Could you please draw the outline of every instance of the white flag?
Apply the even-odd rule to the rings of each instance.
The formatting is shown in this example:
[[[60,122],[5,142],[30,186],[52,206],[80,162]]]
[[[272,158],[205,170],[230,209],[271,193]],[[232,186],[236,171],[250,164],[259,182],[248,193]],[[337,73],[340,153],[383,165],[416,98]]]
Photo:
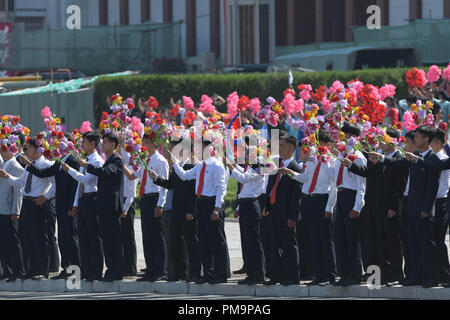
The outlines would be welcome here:
[[[293,75],[291,70],[289,70],[289,85],[291,86],[293,83]]]

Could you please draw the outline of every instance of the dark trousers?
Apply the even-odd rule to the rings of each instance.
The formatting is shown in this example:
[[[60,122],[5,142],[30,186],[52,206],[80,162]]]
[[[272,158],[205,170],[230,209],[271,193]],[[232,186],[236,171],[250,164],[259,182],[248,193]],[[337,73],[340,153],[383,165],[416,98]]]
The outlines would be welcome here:
[[[55,199],[47,201],[45,208],[47,216],[47,232],[49,244],[49,252],[50,256],[49,269],[50,272],[58,272],[60,264],[59,252],[56,234],[56,226],[57,216],[55,206]]]
[[[105,262],[107,269],[104,276],[105,278],[117,280],[122,277],[122,264],[123,256],[121,239],[120,216],[121,213],[105,213],[99,215],[99,224],[103,247]]]
[[[300,207],[301,220],[297,222],[296,227],[296,232],[298,245],[299,257],[299,261],[300,279],[311,279],[314,277],[315,265],[314,267],[313,249],[313,245],[311,241],[312,237],[311,232],[309,213],[305,205],[304,196],[302,196]]]
[[[24,275],[24,270],[22,256],[22,250],[19,238],[18,231],[18,221],[11,221],[11,215],[0,215],[0,258],[2,262],[3,266],[3,275]]]
[[[408,223],[410,214],[408,212],[408,208],[407,201],[408,197],[404,195],[401,210],[401,237],[402,251],[404,259],[404,275],[406,279],[411,279],[411,261],[409,253],[408,240]]]
[[[21,210],[21,214],[20,218],[23,223],[23,229],[25,240],[25,245],[29,261],[29,275],[33,276],[36,275],[41,275],[48,276],[50,259],[47,219],[48,216],[47,211],[48,201],[41,207],[35,204],[31,198],[24,198]]]
[[[262,214],[262,210],[258,198],[250,200],[238,200],[240,213],[239,220],[243,258],[244,263],[249,280],[250,279],[263,281],[265,273],[265,263],[264,252],[262,246],[260,228],[260,223]]]
[[[172,211],[170,215],[170,250],[168,250],[169,259],[173,260],[174,272],[174,276],[180,279],[184,279],[188,277],[200,277],[201,265],[198,234],[198,219],[195,219],[188,221],[185,216],[186,212],[178,212]]]
[[[364,206],[361,211],[361,223],[360,238],[362,258],[363,268],[365,271],[371,265],[378,265],[376,248],[375,223],[376,210],[374,201],[366,197]]]
[[[272,215],[269,214],[268,216],[262,216],[261,225],[261,237],[265,260],[265,268],[266,272],[265,276],[268,278],[272,278],[273,271],[274,267],[274,263],[272,261],[272,254],[276,252],[273,248],[275,242],[273,238],[275,233],[273,230],[274,226]]]
[[[211,221],[211,214],[213,213],[215,205],[215,197],[208,198],[203,197],[198,199],[196,209],[196,213],[195,215],[198,220],[200,254],[203,268],[203,275],[207,277],[218,278],[227,278],[229,270],[229,262],[228,249],[224,229],[224,211],[222,207],[217,221]]]
[[[80,266],[80,259],[79,246],[77,224],[78,217],[74,217],[68,216],[68,207],[63,209],[57,210],[58,239],[59,248],[61,257],[61,266],[65,271],[69,265],[74,265]]]
[[[272,269],[271,274],[271,280],[279,282],[294,282],[296,283],[300,281],[299,262],[299,256],[296,232],[296,227],[292,228],[292,229],[287,226],[287,218],[284,212],[278,211],[274,208],[272,208],[269,215],[273,215],[272,220],[274,226],[272,230],[274,233],[273,237],[274,243],[272,247],[271,258]]]
[[[309,222],[312,247],[315,269],[314,275],[315,279],[327,281],[335,278],[336,274],[335,251],[334,244],[334,240],[332,232],[332,223],[331,218],[327,219],[325,217],[326,206],[328,199],[328,194],[316,196],[306,196],[301,200],[305,202],[309,217]]]
[[[154,216],[154,212],[158,199],[158,194],[148,196],[141,199],[140,205],[141,211],[141,223],[143,242],[145,260],[147,269],[146,276],[152,277],[166,274],[165,273],[165,267],[167,256],[167,249],[163,231],[162,221],[162,217],[156,218]]]
[[[172,214],[173,214],[171,210],[165,210],[161,218],[162,225],[164,238],[166,243],[167,251],[167,257],[164,269],[168,276],[168,278],[176,278],[175,263],[176,258],[173,253],[173,245],[171,240],[172,232],[172,227],[170,222]],[[185,257],[185,253],[185,251],[181,252],[182,257],[177,257],[184,261]]]
[[[79,245],[80,251],[82,277],[93,279],[99,279],[102,277],[103,269],[103,261],[104,263],[102,241],[100,234],[100,230],[95,208],[95,196],[84,196],[79,200],[78,219]]]
[[[423,282],[432,282],[437,281],[435,253],[436,247],[433,241],[433,236],[432,227],[434,219],[432,216],[422,220],[419,213],[417,212],[409,217],[408,226],[408,242],[411,271],[411,278],[416,281]]]
[[[24,219],[20,218],[18,224],[18,234],[20,242],[22,249],[22,259],[25,273],[28,274],[30,273],[29,266],[29,261],[27,251],[26,252],[25,236],[23,224],[23,220]]]
[[[445,282],[449,281],[450,277],[450,270],[447,247],[445,241],[446,236],[448,227],[449,219],[447,207],[447,198],[440,198],[435,200],[435,214],[434,221],[432,226],[433,240],[436,246],[436,263],[438,280],[441,282]]]
[[[135,238],[134,224],[135,216],[135,209],[133,203],[128,210],[126,217],[120,219],[121,235],[121,240],[123,253],[122,268],[122,275],[137,275],[137,250]]]
[[[350,276],[357,281],[361,279],[362,273],[362,264],[360,238],[361,217],[351,219],[349,213],[353,210],[356,194],[356,190],[344,189],[339,190],[337,197],[337,204],[335,226],[335,233],[336,255],[337,269],[340,276],[345,279]]]

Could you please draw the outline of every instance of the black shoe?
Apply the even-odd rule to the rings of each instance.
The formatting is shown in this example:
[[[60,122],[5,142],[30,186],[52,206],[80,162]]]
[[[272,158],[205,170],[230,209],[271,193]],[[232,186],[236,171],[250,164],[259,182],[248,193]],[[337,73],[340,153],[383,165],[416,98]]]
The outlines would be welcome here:
[[[209,281],[208,284],[214,284],[227,283],[227,279],[226,277],[224,278],[216,278]]]
[[[67,279],[70,275],[65,272],[67,271],[62,271],[60,274],[51,278],[53,280]]]
[[[201,278],[198,276],[189,276],[186,280],[186,282],[196,282]]]
[[[345,284],[346,280],[346,278],[341,278],[341,279],[333,284],[336,286],[343,286]]]
[[[183,279],[178,278],[180,277],[172,276],[168,276],[167,279],[168,282],[176,282],[180,280],[185,280]]]
[[[136,281],[140,282],[145,281],[149,281],[150,277],[149,276],[145,276],[145,275],[143,276],[139,278],[138,277]]]
[[[35,275],[30,278],[33,280],[38,280],[38,281],[46,279],[45,278],[45,276],[43,275]]]
[[[405,281],[401,284],[404,286],[416,286],[420,285],[420,282],[412,279],[409,279]]]
[[[244,265],[241,269],[231,272],[234,274],[245,274],[246,272]]]
[[[245,279],[239,280],[237,283],[240,285],[254,285],[258,284],[258,281],[254,279],[246,278]]]
[[[334,285],[336,281],[335,282],[335,278],[328,278],[330,279],[325,279],[320,281],[318,284],[318,285],[323,286],[330,285]]]
[[[439,284],[435,281],[424,281],[422,287],[424,288],[428,288],[437,287],[438,285]]]
[[[361,283],[361,281],[356,280],[351,277],[348,277],[344,283],[341,285],[347,287],[347,286],[356,285],[360,285]]]
[[[54,268],[56,269],[49,269],[49,273],[58,273],[59,272],[59,268]]]
[[[137,272],[131,272],[129,273],[125,273],[124,272],[123,277],[132,277],[137,276]]]
[[[299,281],[284,281],[280,283],[281,285],[285,286],[294,285],[298,285],[300,284]]]
[[[279,281],[269,279],[269,280],[264,281],[263,285],[264,284],[265,285],[275,285],[280,282],[277,282]]]
[[[161,275],[157,275],[150,277],[148,281],[150,282],[163,281],[167,280],[167,277],[163,274],[159,274]]]
[[[26,274],[19,277],[21,280],[28,280],[32,278],[33,277],[29,274]]]
[[[0,276],[0,280],[5,280],[9,278],[10,276],[11,275],[3,274],[4,275]]]
[[[88,282],[101,281],[101,278],[87,277],[85,281]]]
[[[318,285],[321,281],[320,279],[316,278],[314,280],[308,283],[305,284],[308,286]]]
[[[102,282],[113,282],[114,280],[114,278],[110,277],[104,277],[99,280]]]
[[[5,281],[8,282],[15,282],[18,278],[19,280],[20,275],[12,275]]]
[[[212,280],[212,278],[207,276],[202,276],[204,277],[201,277],[194,283],[198,284],[202,284],[207,283]]]

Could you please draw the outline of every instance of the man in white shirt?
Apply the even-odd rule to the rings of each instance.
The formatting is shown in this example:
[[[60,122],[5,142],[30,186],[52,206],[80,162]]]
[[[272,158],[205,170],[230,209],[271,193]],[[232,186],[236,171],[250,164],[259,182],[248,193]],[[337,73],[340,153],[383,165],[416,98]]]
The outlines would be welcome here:
[[[85,167],[80,167],[78,172],[67,164],[63,163],[61,168],[65,171],[78,182],[78,185],[72,209],[69,215],[78,217],[78,231],[81,265],[81,278],[91,282],[102,279],[104,257],[99,226],[95,206],[98,177],[87,172]],[[88,132],[83,135],[82,147],[87,156],[86,161],[93,166],[98,168],[103,166],[104,162],[101,156],[97,153],[96,149],[100,141],[100,135],[96,132]]]
[[[435,209],[434,220],[432,224],[433,237],[436,247],[436,259],[437,275],[439,283],[446,283],[450,282],[450,270],[447,247],[445,241],[449,222],[448,215],[447,200],[450,183],[450,169],[441,171],[439,182],[439,187],[435,203]],[[443,145],[446,143],[446,133],[437,127],[436,133],[431,142],[430,146],[440,160],[443,160],[448,158],[443,149]]]
[[[177,159],[173,159],[174,163],[173,167],[175,171],[182,180],[196,180],[196,184],[195,188],[197,197],[197,204],[194,217],[198,219],[200,251],[203,269],[203,275],[197,283],[207,283],[214,284],[227,282],[228,253],[226,239],[224,231],[224,198],[226,193],[228,176],[227,172],[221,160],[211,155],[210,145],[210,141],[202,141],[202,151],[205,159],[191,169],[186,171],[177,163]]]
[[[34,280],[41,280],[48,277],[50,260],[50,251],[48,231],[49,227],[47,222],[49,206],[49,200],[54,198],[55,194],[55,184],[54,177],[42,179],[34,176],[30,172],[25,172],[19,177],[15,177],[11,176],[3,170],[0,170],[0,176],[8,181],[12,185],[20,188],[24,188],[23,197],[23,203],[20,216],[23,221],[26,248],[29,259],[29,268],[27,276]],[[45,159],[37,150],[36,139],[32,137],[28,142],[28,147],[26,153],[29,159],[39,168],[49,168],[53,163]]]
[[[235,217],[239,219],[243,259],[246,272],[248,277],[243,280],[239,280],[237,284],[245,284],[249,285],[262,284],[265,278],[265,260],[261,237],[260,224],[262,216],[262,206],[264,203],[265,190],[268,178],[267,176],[262,174],[261,169],[259,164],[249,164],[249,148],[244,144],[246,151],[246,162],[244,166],[237,165],[234,161],[225,158],[227,162],[227,166],[231,172],[231,177],[239,182],[238,197]]]
[[[161,217],[163,213],[163,208],[166,201],[167,189],[154,184],[149,174],[150,171],[155,171],[157,175],[165,179],[168,179],[169,167],[167,160],[157,151],[157,147],[151,137],[145,134],[142,140],[142,145],[147,148],[149,155],[146,165],[148,167],[141,167],[139,171],[131,173],[125,167],[125,171],[130,179],[135,179],[140,178],[141,184],[139,193],[141,200],[140,204],[141,212],[141,223],[145,262],[146,262],[146,272],[144,276],[136,281],[148,281],[153,282],[166,279],[165,265],[167,257],[167,248],[163,230]]]
[[[316,161],[307,161],[304,173],[297,173],[289,169],[279,169],[285,174],[290,174],[294,180],[296,180],[303,184],[302,191],[303,195],[302,202],[305,202],[303,207],[308,213],[314,261],[314,280],[307,285],[325,285],[335,283],[336,270],[334,240],[332,230],[332,216],[337,194],[336,185],[334,179],[334,159],[330,159],[328,163]],[[331,136],[326,130],[320,130],[318,135],[320,146],[328,148],[331,144]]]
[[[5,180],[0,180],[0,258],[3,264],[3,274],[0,278],[1,280],[8,279],[7,282],[11,282],[23,277],[25,275],[22,256],[22,248],[19,237],[18,226],[19,215],[22,204],[22,188],[18,187],[12,186]],[[3,169],[9,174],[15,177],[21,176],[24,170],[16,160],[13,154],[8,151],[0,151],[3,161]]]
[[[352,173],[342,164],[336,160],[334,170],[336,187],[338,191],[337,198],[335,229],[336,257],[337,269],[341,279],[334,284],[341,286],[347,286],[360,284],[362,273],[362,259],[360,239],[359,235],[361,226],[360,217],[361,210],[364,205],[364,200],[366,185],[365,178],[356,175]],[[359,128],[351,124],[345,124],[341,129],[345,134],[346,140],[359,136],[360,132]],[[356,163],[362,166],[366,166],[367,161],[360,151],[355,151],[353,154],[357,156]],[[338,158],[344,158],[349,155],[341,153]]]

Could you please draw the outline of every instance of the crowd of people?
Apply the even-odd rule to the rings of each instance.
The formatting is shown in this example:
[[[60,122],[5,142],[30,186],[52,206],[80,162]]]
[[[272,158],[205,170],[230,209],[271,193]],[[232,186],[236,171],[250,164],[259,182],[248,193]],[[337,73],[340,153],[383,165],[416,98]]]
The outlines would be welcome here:
[[[407,98],[397,104],[392,95],[384,98],[383,137],[373,150],[368,142],[351,151],[337,147],[339,143],[360,140],[364,126],[347,117],[334,136],[329,124],[340,122],[333,114],[327,127],[319,121],[313,137],[292,125],[296,112],[277,117],[277,127],[284,127],[278,141],[278,153],[269,155],[276,168],[269,174],[262,174],[266,165],[259,156],[256,162],[249,161],[253,143],[247,135],[241,142],[244,152],[244,163],[237,163],[237,158],[215,153],[212,140],[203,136],[200,151],[189,143],[190,155],[182,159],[172,151],[187,139],[168,139],[167,149],[161,147],[153,132],[146,130],[139,139],[146,153],[144,164],[138,167],[130,165],[133,151],[126,148],[126,137],[103,129],[83,133],[80,147],[84,157],[69,153],[56,161],[50,161],[42,156],[40,138],[19,135],[18,151],[1,147],[2,168],[0,172],[0,238],[1,280],[46,279],[50,273],[59,272],[53,279],[66,279],[69,275],[67,268],[72,265],[80,266],[82,280],[111,282],[127,276],[139,276],[137,281],[183,281],[215,284],[228,282],[231,273],[225,226],[225,196],[230,177],[238,182],[234,217],[239,219],[244,268],[235,272],[247,274],[238,284],[295,285],[309,278],[308,285],[329,285],[346,286],[359,284],[369,278],[368,266],[380,267],[382,284],[422,285],[427,288],[450,282],[450,267],[445,240],[449,223],[447,202],[450,183],[450,150],[447,133],[450,85],[444,84],[410,90]],[[208,124],[209,120],[197,106],[191,110],[182,107],[187,101],[172,102],[170,106],[154,108],[167,124],[182,125],[190,112]],[[403,113],[413,109],[418,99],[433,106],[433,124],[423,124],[410,131],[399,125]],[[134,229],[135,198],[139,198],[143,252],[137,252]],[[239,106],[239,118],[243,125],[258,126],[259,115]],[[145,99],[138,99],[137,107],[129,110],[129,116],[148,121]],[[142,274],[137,269],[137,254],[144,254],[146,267]],[[311,138],[315,141],[321,157],[311,157]],[[320,116],[327,113],[320,104],[311,110]],[[400,141],[402,136],[406,143],[404,148],[390,140]],[[216,95],[214,103],[220,105],[226,100]]]

